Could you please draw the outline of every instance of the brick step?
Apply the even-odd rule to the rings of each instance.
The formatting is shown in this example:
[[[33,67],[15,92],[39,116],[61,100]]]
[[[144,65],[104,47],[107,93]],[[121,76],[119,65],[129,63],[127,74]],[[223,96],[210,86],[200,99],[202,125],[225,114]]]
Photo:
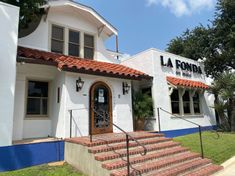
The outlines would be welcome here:
[[[192,172],[188,172],[190,173],[183,175],[186,176],[210,176],[219,171],[223,169],[223,167],[218,165],[217,165],[212,164],[208,165],[204,167],[197,169]]]
[[[163,157],[170,156],[181,153],[189,151],[189,149],[182,147],[175,147],[173,148],[165,149],[158,152],[147,153],[147,154],[143,156],[138,156],[140,155],[130,158],[130,164],[133,164],[142,163],[150,160],[159,159]],[[127,165],[127,161],[122,159],[120,159],[117,161],[107,162],[102,164],[102,167],[109,170],[117,169],[122,167],[126,167]]]
[[[124,143],[113,144],[109,144],[98,146],[92,147],[88,149],[89,153],[93,153],[94,154],[104,152],[116,150],[123,149],[127,148],[126,147],[126,141],[122,142]],[[157,138],[153,138],[143,139],[139,140],[140,143],[144,145],[159,143],[168,141],[172,141],[172,139],[163,137],[159,137]],[[134,147],[139,146],[135,141],[130,141],[129,144],[130,149],[132,147]]]
[[[103,161],[110,160],[122,157],[125,157],[127,154],[126,148],[122,150],[117,151],[110,153],[103,153],[95,155],[95,159],[99,161]],[[180,143],[179,142],[175,142],[171,141],[169,142],[165,142],[157,144],[153,144],[147,145],[145,146],[147,150],[147,152],[159,150],[167,148],[170,148],[175,147],[180,145]],[[129,155],[134,155],[138,154],[143,153],[143,148],[141,147],[135,147],[134,149],[130,149],[129,151]]]
[[[135,170],[131,169],[132,175],[132,176],[136,176],[142,174],[150,172],[154,170],[165,168],[178,163],[183,163],[181,162],[192,160],[200,157],[200,154],[196,153],[192,153],[188,152],[181,155],[176,156],[178,157],[174,157],[164,158],[159,160],[147,162],[143,164],[144,163],[137,165],[132,165],[132,166],[134,169]],[[127,169],[125,168],[126,169],[115,170],[109,175],[111,176],[128,176]]]
[[[90,140],[89,136],[85,137],[78,137],[65,139],[66,143],[67,142],[78,144],[85,146],[92,147],[107,144],[111,144],[118,143],[126,141],[126,137],[125,134],[121,133],[113,133],[111,134],[93,135],[92,142],[90,142]],[[143,139],[159,137],[164,137],[164,134],[160,133],[156,133],[136,132],[131,132],[127,134],[129,134],[134,138],[138,140]]]
[[[181,164],[175,165],[172,167],[168,167],[163,170],[158,171],[154,172],[150,172],[152,173],[145,175],[148,176],[174,176],[181,175],[185,173],[190,171],[191,170],[200,167],[204,167],[202,166],[207,165],[211,163],[211,160],[207,159],[203,159],[199,158],[194,160],[188,161],[187,161]]]

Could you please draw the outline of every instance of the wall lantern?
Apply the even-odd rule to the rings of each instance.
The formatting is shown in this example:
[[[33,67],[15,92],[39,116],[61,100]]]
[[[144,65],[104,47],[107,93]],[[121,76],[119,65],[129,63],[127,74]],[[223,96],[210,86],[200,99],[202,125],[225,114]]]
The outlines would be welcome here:
[[[84,81],[79,77],[77,81],[76,79],[76,91],[79,92],[82,88],[84,84]]]
[[[123,87],[123,95],[128,94],[128,93],[130,89],[130,87],[127,82],[124,82],[122,83]]]

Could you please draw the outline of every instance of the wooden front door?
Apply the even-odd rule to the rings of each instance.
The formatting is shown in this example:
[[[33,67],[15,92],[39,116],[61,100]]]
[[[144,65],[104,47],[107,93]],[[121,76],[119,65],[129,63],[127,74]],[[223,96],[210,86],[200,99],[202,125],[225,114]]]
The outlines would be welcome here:
[[[91,128],[90,130],[91,134],[96,134],[111,133],[113,132],[112,119],[112,96],[111,91],[107,84],[106,84],[102,82],[98,82],[94,84],[93,85],[90,90],[90,118]]]

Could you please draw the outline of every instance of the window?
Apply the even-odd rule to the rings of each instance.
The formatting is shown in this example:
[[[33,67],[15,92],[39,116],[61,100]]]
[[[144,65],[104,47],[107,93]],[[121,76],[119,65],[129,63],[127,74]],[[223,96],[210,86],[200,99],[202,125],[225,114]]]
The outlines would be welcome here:
[[[51,51],[54,52],[59,53],[63,53],[64,49],[64,28],[58,26],[52,25],[51,41]]]
[[[179,93],[177,89],[174,89],[171,95],[171,101],[172,113],[175,114],[179,114],[180,113],[179,106]]]
[[[91,59],[93,59],[94,55],[94,36],[85,34],[84,37],[84,58]]]
[[[190,114],[191,113],[190,108],[190,98],[189,91],[186,90],[182,98],[183,98],[183,106],[184,114]]]
[[[80,33],[72,30],[69,30],[69,49],[68,54],[72,56],[76,56],[79,57],[80,49]]]
[[[181,90],[174,89],[171,95],[171,103],[172,113],[175,114],[183,114],[181,115],[188,114],[201,114],[200,103],[200,96],[199,92],[196,92],[192,97],[192,94],[190,94],[190,90],[185,90],[185,91],[182,97],[179,96],[182,94],[179,94]]]
[[[196,114],[200,114],[201,113],[200,108],[200,100],[199,93],[196,92],[193,97],[193,101],[194,113]]]
[[[37,115],[46,116],[48,113],[48,82],[33,81],[29,81],[28,84],[28,89],[27,106],[27,115]]]
[[[52,52],[64,54],[72,56],[81,57],[88,59],[94,59],[95,50],[95,46],[94,41],[95,43],[95,38],[93,35],[85,34],[83,33],[85,32],[73,30],[66,27],[64,27],[52,24],[51,29],[51,36],[50,40],[51,50]],[[85,41],[83,42],[80,41]]]

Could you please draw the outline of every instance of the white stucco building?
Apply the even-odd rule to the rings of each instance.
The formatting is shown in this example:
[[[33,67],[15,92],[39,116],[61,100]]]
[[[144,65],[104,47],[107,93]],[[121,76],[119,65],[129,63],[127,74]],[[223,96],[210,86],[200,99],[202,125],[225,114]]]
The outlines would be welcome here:
[[[136,80],[149,79],[149,76],[139,71],[120,65],[116,54],[105,49],[104,42],[113,35],[118,35],[117,30],[108,22],[95,11],[91,8],[71,1],[50,1],[44,6],[45,12],[38,25],[34,28],[30,25],[31,31],[23,31],[18,41],[17,65],[14,52],[11,56],[4,57],[13,59],[12,69],[16,67],[16,78],[12,74],[12,80],[16,80],[14,84],[7,86],[12,88],[14,94],[10,100],[12,104],[11,114],[3,114],[8,117],[12,117],[10,122],[10,118],[4,118],[9,120],[4,126],[3,130],[7,128],[12,131],[8,136],[3,133],[0,134],[8,139],[1,141],[1,145],[10,145],[12,141],[32,138],[51,137],[65,138],[71,136],[86,136],[90,133],[95,134],[111,132],[117,131],[110,122],[117,124],[127,131],[133,131],[131,89],[123,92],[123,88],[128,89],[131,85],[131,80]],[[100,118],[97,112],[103,113],[104,110],[106,112],[105,119]],[[72,122],[70,125],[70,113],[72,109]],[[17,43],[14,39],[15,51]],[[72,130],[70,135],[70,126],[72,123]],[[13,18],[18,20],[18,15]],[[89,128],[89,122],[93,125]],[[8,68],[8,72],[13,71]],[[13,32],[17,31],[16,27]]]
[[[0,2],[0,21],[2,25],[0,29],[0,36],[1,40],[0,51],[0,58],[1,62],[0,67],[0,80],[1,78],[0,94],[0,146],[5,145],[10,145],[12,141],[13,121],[14,102],[15,92],[16,65],[16,54],[17,48],[18,30],[19,8],[11,5]]]
[[[206,78],[204,71],[204,67],[202,63],[176,55],[152,48],[151,49],[144,51],[129,58],[123,61],[122,64],[141,71],[153,77],[153,81],[148,81],[134,82],[133,87],[136,89],[141,89],[146,92],[149,91],[154,99],[154,116],[146,126],[151,130],[158,131],[160,127],[161,131],[172,133],[170,136],[172,136],[189,132],[193,130],[197,130],[197,126],[173,116],[175,115],[196,123],[205,128],[212,128],[216,123],[215,112],[213,107],[214,103],[214,96],[206,91],[208,87],[209,83]],[[160,116],[160,126],[158,121],[158,108],[163,108],[159,110]]]
[[[146,91],[150,89],[154,102],[155,117],[151,121],[151,130],[159,131],[156,108],[161,107],[168,111],[199,123],[203,126],[215,126],[215,119],[214,110],[210,107],[213,103],[213,96],[209,95],[204,91],[207,87],[202,65],[194,61],[157,50],[151,49],[133,56],[122,62],[120,60],[121,54],[117,52],[112,52],[106,49],[104,44],[107,39],[114,35],[118,37],[118,31],[92,8],[72,1],[67,0],[53,1],[42,7],[45,13],[38,22],[30,25],[29,29],[21,31],[17,44],[18,18],[19,9],[0,2],[0,20],[6,22],[0,33],[2,39],[10,45],[0,46],[0,56],[3,63],[0,70],[4,85],[0,87],[0,112],[0,146],[11,145],[12,141],[33,138],[51,137],[62,138],[77,136],[84,136],[103,133],[119,132],[112,124],[116,124],[128,132],[133,131],[132,90],[142,89]],[[188,129],[196,127],[161,112],[161,131]],[[192,71],[182,71],[181,64],[187,64],[195,64],[197,70],[192,66]],[[187,85],[174,83],[175,78],[194,81]]]

